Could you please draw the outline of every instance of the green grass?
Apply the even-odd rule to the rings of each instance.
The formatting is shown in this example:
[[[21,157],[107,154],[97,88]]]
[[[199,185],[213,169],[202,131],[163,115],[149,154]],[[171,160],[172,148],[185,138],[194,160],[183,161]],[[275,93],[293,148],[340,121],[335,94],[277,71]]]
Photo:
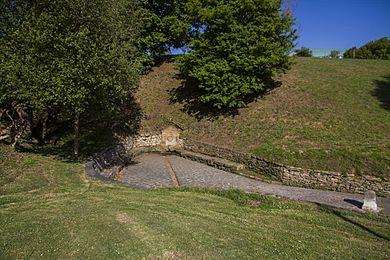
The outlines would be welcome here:
[[[335,171],[360,175],[372,175],[390,179],[390,61],[372,60],[351,60],[298,58],[291,71],[281,77],[282,87],[275,89],[255,102],[250,103],[247,107],[239,110],[239,114],[235,116],[199,117],[188,114],[185,109],[188,102],[173,102],[171,93],[180,88],[182,82],[173,62],[164,64],[145,76],[140,86],[137,96],[144,114],[141,131],[157,131],[173,122],[180,125],[186,130],[182,134],[188,138],[225,146],[244,152],[254,153],[266,159],[301,167]]]
[[[265,259],[350,259],[354,258],[385,259],[390,258],[390,218],[328,209],[309,204],[286,201],[274,198],[247,194],[236,191],[221,191],[189,189],[137,190],[103,183],[85,176],[82,164],[62,162],[51,156],[14,152],[8,147],[0,146],[0,259],[31,258],[80,258],[101,259],[124,258],[163,259],[233,259],[242,258]],[[254,207],[247,205],[252,200],[261,201],[260,206]]]

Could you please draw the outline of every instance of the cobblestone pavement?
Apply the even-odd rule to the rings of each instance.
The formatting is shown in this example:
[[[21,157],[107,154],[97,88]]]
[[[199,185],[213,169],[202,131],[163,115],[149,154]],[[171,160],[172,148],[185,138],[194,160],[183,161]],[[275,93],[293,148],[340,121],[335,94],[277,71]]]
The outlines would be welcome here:
[[[170,187],[174,185],[172,181],[171,177],[169,173],[169,165],[167,165],[166,160],[163,156],[155,154],[143,154],[134,159],[135,163],[129,166],[121,172],[119,177],[121,181],[123,181],[133,187],[142,188],[157,188]]]
[[[181,186],[190,187],[198,187],[221,188],[226,189],[231,188],[238,189],[249,192],[253,192],[265,195],[271,195],[295,200],[304,201],[351,210],[361,211],[363,199],[363,195],[301,188],[267,183],[230,173],[196,162],[176,156],[164,156],[157,154],[144,154],[134,159],[136,163],[125,168],[119,176],[120,180],[133,187],[142,188],[155,188]],[[390,198],[378,198],[378,206],[384,209],[383,211],[386,215],[390,215]]]

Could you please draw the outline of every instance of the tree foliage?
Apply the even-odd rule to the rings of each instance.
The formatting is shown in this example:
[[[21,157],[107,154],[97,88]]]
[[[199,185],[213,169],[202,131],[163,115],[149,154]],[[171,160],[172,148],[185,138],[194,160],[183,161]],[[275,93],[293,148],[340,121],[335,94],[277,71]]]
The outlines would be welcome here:
[[[311,57],[313,56],[312,51],[313,50],[309,50],[311,49],[305,47],[301,47],[300,49],[295,50],[295,55],[299,57]]]
[[[363,46],[359,48],[354,47],[347,50],[344,54],[344,58],[370,59],[382,59],[386,60],[390,59],[390,40],[388,37],[384,37],[377,40],[373,41],[372,41]]]
[[[358,49],[355,47],[353,47],[344,52],[343,57],[344,58],[355,58],[356,50]]]
[[[185,1],[173,0],[166,1],[156,0],[140,0],[140,8],[138,8],[142,25],[138,45],[143,55],[145,63],[153,63],[160,56],[168,52],[172,48],[180,48],[186,45],[189,40],[189,35],[188,33],[191,28],[187,21],[187,15],[184,9]]]
[[[338,58],[340,54],[340,51],[336,50],[331,50],[330,54],[330,58]]]
[[[28,1],[18,1],[14,8],[9,8],[7,12],[7,20],[3,19],[2,28],[5,34],[0,40],[0,104],[4,113],[10,115],[6,118],[2,118],[2,129],[12,129],[15,116],[17,111],[29,111],[29,115],[34,115],[36,121],[49,114],[53,118],[60,113],[66,113],[77,117],[85,111],[92,108],[113,109],[123,100],[137,81],[140,68],[138,55],[138,51],[135,46],[135,40],[138,34],[138,19],[135,15],[135,2],[124,0],[111,1],[107,0],[54,0]],[[22,125],[27,123],[22,116],[16,116]],[[16,144],[16,133],[9,133]],[[24,126],[16,132],[21,136]]]
[[[244,106],[247,98],[251,95],[266,90],[275,74],[287,70],[290,63],[289,52],[293,46],[293,41],[295,37],[295,32],[292,28],[293,20],[287,12],[283,12],[281,8],[281,1],[265,0],[252,0],[242,1],[238,0],[226,1],[202,0],[193,0],[186,3],[185,7],[192,30],[192,35],[190,44],[191,52],[187,55],[183,56],[180,62],[180,68],[188,76],[196,81],[201,92],[199,102],[209,103],[218,108],[228,107],[232,108]]]
[[[49,121],[62,116],[74,118],[76,142],[79,129],[80,115],[87,111],[99,109],[115,110],[136,84],[143,62],[153,60],[173,48],[187,47],[192,51],[181,59],[180,66],[183,73],[196,82],[201,93],[199,101],[209,103],[218,108],[231,107],[242,107],[249,96],[263,92],[271,85],[273,76],[288,69],[290,64],[289,54],[296,36],[292,28],[293,20],[289,13],[282,10],[282,0],[231,0],[227,1],[203,0],[168,1],[152,0],[42,0],[38,1],[22,0],[5,0],[0,2],[0,113],[1,125],[0,139],[11,138],[14,145],[28,128],[31,134],[32,128],[39,129],[43,140]]]

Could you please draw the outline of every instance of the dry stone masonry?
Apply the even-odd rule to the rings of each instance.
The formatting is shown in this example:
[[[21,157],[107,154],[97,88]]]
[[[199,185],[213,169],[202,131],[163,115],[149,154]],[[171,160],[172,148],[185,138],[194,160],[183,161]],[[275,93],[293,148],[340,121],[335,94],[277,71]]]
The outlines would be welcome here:
[[[261,175],[266,175],[282,182],[283,184],[300,187],[357,193],[363,194],[366,190],[374,190],[378,195],[385,196],[390,195],[390,182],[373,176],[356,176],[352,174],[344,175],[340,173],[327,171],[323,171],[293,167],[277,163],[273,163],[253,155],[237,152],[230,149],[220,147],[213,145],[191,140],[184,140],[184,149],[190,151],[204,154],[225,159],[245,165],[249,169],[254,172]]]
[[[106,169],[112,167],[115,171],[104,174],[111,177],[119,169],[112,166],[125,164],[135,153],[150,152],[168,152],[177,154],[177,155],[194,159],[222,169],[225,168],[238,173],[242,174],[242,168],[246,168],[259,176],[266,176],[288,185],[309,188],[339,191],[364,194],[368,189],[374,191],[381,196],[390,196],[390,181],[371,176],[356,176],[352,174],[345,175],[335,172],[298,168],[268,161],[253,155],[237,152],[226,148],[204,143],[197,141],[180,138],[180,131],[173,127],[165,128],[160,134],[143,134],[138,136],[130,137],[122,141],[122,144],[95,155],[91,161],[87,163],[88,169],[93,171],[93,175],[100,174]],[[192,153],[206,155],[204,156],[190,156]]]
[[[104,150],[96,154],[86,163],[85,168],[86,172],[91,175],[99,179],[110,182],[114,179],[114,175],[123,169],[127,165],[131,162],[132,156],[127,150],[124,145],[120,144],[113,147]]]
[[[142,134],[137,136],[126,138],[123,142],[123,143],[126,148],[126,149],[131,150],[132,148],[141,147],[147,147],[156,146],[160,145],[162,141],[161,136],[162,135],[156,134]]]

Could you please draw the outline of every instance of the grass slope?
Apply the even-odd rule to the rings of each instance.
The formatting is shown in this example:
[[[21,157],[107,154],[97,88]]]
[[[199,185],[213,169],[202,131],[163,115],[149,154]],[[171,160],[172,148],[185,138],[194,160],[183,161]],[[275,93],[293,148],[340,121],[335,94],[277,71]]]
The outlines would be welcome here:
[[[137,96],[144,114],[141,131],[152,132],[165,127],[171,122],[175,122],[187,130],[182,134],[186,137],[233,148],[241,151],[253,153],[267,159],[301,167],[338,171],[344,173],[364,174],[390,178],[390,61],[370,60],[351,60],[299,58],[290,72],[281,78],[282,87],[276,89],[239,111],[237,116],[203,116],[199,114],[189,113],[187,107],[191,106],[191,99],[180,97],[182,82],[173,62],[164,63],[143,78]]]
[[[235,191],[190,190],[135,190],[120,186],[108,185],[86,177],[81,164],[63,162],[49,156],[15,153],[8,147],[0,146],[0,259],[41,258],[79,258],[102,259],[125,258],[162,259],[227,259],[246,258],[263,259],[267,258],[286,259],[347,259],[355,258],[390,259],[390,218],[366,215],[320,208],[312,205],[281,200],[274,198],[250,195]],[[249,207],[247,202],[254,199],[262,202],[259,207]]]

